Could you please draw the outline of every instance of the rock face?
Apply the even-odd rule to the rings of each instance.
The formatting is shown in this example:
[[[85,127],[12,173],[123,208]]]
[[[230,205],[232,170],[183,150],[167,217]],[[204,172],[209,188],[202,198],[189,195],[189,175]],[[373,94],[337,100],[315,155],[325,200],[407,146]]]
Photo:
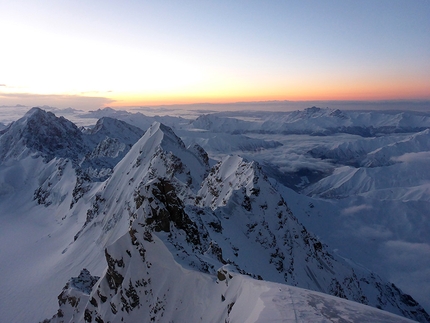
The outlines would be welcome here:
[[[85,223],[75,237],[75,243],[89,234],[105,247],[106,270],[87,296],[82,296],[78,307],[70,307],[70,301],[59,305],[64,321],[88,322],[151,321],[164,322],[229,321],[236,311],[235,302],[243,295],[232,287],[233,283],[244,279],[244,275],[256,279],[286,284],[320,292],[368,305],[423,322],[429,322],[430,318],[423,308],[408,295],[403,294],[397,287],[371,272],[362,269],[330,254],[326,246],[300,224],[292,213],[287,203],[271,184],[257,163],[247,161],[238,156],[227,156],[210,169],[207,156],[200,147],[187,148],[171,129],[155,122],[116,166],[111,176],[93,194],[92,208],[88,209]],[[183,297],[185,289],[190,296]],[[79,209],[79,200],[74,208]]]
[[[80,167],[85,174],[96,180],[104,180],[111,174],[114,167],[127,153],[130,149],[140,138],[145,131],[121,121],[107,117],[102,117],[92,129],[84,130],[84,135],[88,148],[84,158],[80,161]]]
[[[9,127],[3,131],[3,135],[0,138],[0,162],[9,159],[20,159],[29,154],[40,156],[49,161],[55,157],[62,158],[69,158],[77,163],[85,146],[82,133],[75,124],[62,117],[58,118],[51,112],[47,112],[39,108],[33,108],[28,111],[24,117],[13,123]]]
[[[73,317],[75,313],[84,312],[84,321],[88,321],[88,316],[84,310],[88,301],[94,301],[89,299],[89,296],[93,288],[93,287],[100,278],[96,276],[91,276],[90,272],[86,269],[83,269],[78,277],[72,277],[63,289],[61,293],[58,297],[58,303],[60,307],[57,313],[53,316],[51,320],[46,320],[43,322],[69,322],[69,317]]]

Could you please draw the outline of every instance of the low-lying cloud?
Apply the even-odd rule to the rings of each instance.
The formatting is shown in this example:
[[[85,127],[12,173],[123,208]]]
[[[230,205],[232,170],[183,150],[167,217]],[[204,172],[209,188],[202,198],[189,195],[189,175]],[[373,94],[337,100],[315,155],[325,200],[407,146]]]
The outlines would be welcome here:
[[[408,163],[413,162],[428,162],[430,159],[430,151],[424,151],[420,152],[406,153],[400,156],[394,157],[392,159],[393,161],[398,162],[404,162]]]
[[[393,234],[389,229],[381,225],[373,225],[371,226],[363,226],[358,228],[355,232],[355,234],[361,238],[367,239],[378,240],[383,240],[391,238]]]
[[[418,269],[419,268],[430,268],[430,245],[426,243],[415,243],[403,241],[395,240],[389,240],[384,243],[381,250],[386,256],[391,264],[397,268],[404,267],[410,268],[411,267]]]
[[[368,210],[372,209],[372,206],[363,204],[361,205],[353,206],[346,208],[342,210],[342,214],[346,215],[350,215],[361,211],[364,210]]]

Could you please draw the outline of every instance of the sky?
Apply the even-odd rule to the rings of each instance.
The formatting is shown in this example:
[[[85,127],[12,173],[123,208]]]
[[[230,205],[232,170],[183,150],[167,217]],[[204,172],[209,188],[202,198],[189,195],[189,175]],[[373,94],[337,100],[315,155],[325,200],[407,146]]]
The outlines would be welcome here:
[[[166,1],[96,0],[88,1],[0,0],[0,105],[49,105],[59,107],[88,108],[203,103],[216,103],[270,101],[352,100],[356,101],[399,100],[430,100],[430,0],[375,0],[352,1],[345,0],[257,1]]]

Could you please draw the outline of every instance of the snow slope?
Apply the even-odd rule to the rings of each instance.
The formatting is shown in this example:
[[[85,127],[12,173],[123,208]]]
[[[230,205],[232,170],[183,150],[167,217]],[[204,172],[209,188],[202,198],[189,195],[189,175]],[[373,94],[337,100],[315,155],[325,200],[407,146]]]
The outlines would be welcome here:
[[[59,297],[59,311],[49,322],[63,322],[71,319],[75,322],[139,322],[309,322],[332,322],[336,321],[355,322],[413,322],[407,319],[363,305],[320,293],[280,284],[258,280],[230,271],[228,266],[220,267],[216,276],[201,273],[186,269],[174,261],[170,252],[157,236],[152,235],[141,241],[136,241],[136,237],[145,234],[140,225],[131,228],[129,233],[119,239],[105,251],[108,267],[101,279],[90,277],[85,269],[79,276],[70,280]]]

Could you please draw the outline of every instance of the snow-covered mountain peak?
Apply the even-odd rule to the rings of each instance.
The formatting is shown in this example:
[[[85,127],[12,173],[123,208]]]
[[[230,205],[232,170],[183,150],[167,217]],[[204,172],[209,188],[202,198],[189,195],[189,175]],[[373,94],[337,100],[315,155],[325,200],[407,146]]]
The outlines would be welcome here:
[[[123,121],[114,118],[108,117],[103,117],[99,119],[94,127],[86,130],[85,133],[94,135],[97,134],[113,134],[120,135],[124,128],[132,130],[134,132],[139,134],[139,138],[143,134],[142,130],[127,123]]]
[[[182,140],[175,134],[171,128],[159,122],[154,122],[147,131],[149,136],[157,136],[157,137],[161,136],[162,138],[160,144],[165,145],[169,145],[171,144],[180,146],[181,148],[185,148],[185,146]]]
[[[47,112],[39,108],[32,108],[20,119],[10,125],[0,139],[0,161],[7,158],[18,159],[32,153],[49,160],[55,157],[69,158],[76,162],[84,149],[84,144],[81,132],[75,124],[62,117],[57,117],[51,112]]]
[[[213,167],[203,183],[201,188],[198,193],[203,204],[209,206],[213,209],[219,206],[225,205],[234,191],[244,188],[245,194],[249,195],[258,191],[259,189],[257,184],[261,170],[258,164],[254,161],[249,162],[237,155],[231,155],[226,157]]]
[[[299,111],[296,112],[302,116],[302,117],[317,118],[325,116],[326,117],[335,117],[343,119],[347,118],[346,114],[340,110],[338,109],[326,108],[322,108],[314,106],[312,106],[312,107],[304,109],[303,112]]]
[[[90,111],[87,115],[99,119],[105,117],[116,117],[120,115],[129,115],[130,113],[126,111],[120,110],[116,110],[112,108],[108,107],[101,109],[99,109],[94,111]]]
[[[168,127],[158,122],[154,122],[121,162],[117,166],[115,170],[116,174],[122,173],[135,174],[134,177],[138,176],[142,178],[149,176],[153,177],[166,177],[171,178],[175,177],[185,185],[192,187],[199,184],[206,173],[209,166],[207,156],[203,150],[195,147],[191,149],[187,149],[181,139]]]
[[[229,265],[221,267],[215,276],[184,268],[172,258],[171,252],[157,235],[144,232],[143,226],[136,226],[104,251],[108,268],[93,287],[89,295],[76,288],[64,288],[59,297],[59,308],[57,314],[45,322],[58,323],[71,319],[77,322],[219,322],[324,322],[343,321],[347,322],[404,323],[412,321],[380,310],[324,294],[285,285],[258,280],[228,270]]]
[[[15,123],[22,125],[26,125],[24,124],[31,125],[38,125],[40,129],[36,129],[36,126],[31,129],[40,132],[47,131],[43,128],[48,128],[53,127],[57,128],[61,126],[70,130],[75,131],[79,131],[78,127],[75,124],[61,116],[57,117],[54,113],[42,109],[38,107],[33,107],[20,119]]]
[[[136,201],[144,192],[147,185],[155,180],[161,180],[175,186],[175,192],[183,199],[193,198],[193,191],[197,191],[209,168],[207,155],[203,150],[196,147],[192,149],[187,149],[181,139],[168,127],[155,121],[152,125],[115,167],[112,174],[93,196],[93,205],[82,228],[76,237],[80,236],[90,223],[101,221],[102,230],[106,233],[113,230],[117,233],[110,232],[108,236],[100,238],[103,243],[112,242],[112,234],[116,237],[128,229],[128,220],[120,220],[125,216],[131,216],[136,206],[129,201]],[[107,214],[107,216],[100,216],[100,214]]]
[[[327,108],[328,109],[324,109],[315,106],[308,108],[304,109],[303,114],[304,115],[311,117],[319,117],[319,116],[327,114],[327,112],[331,112],[332,111]]]
[[[30,117],[39,115],[41,117],[48,115],[53,114],[52,112],[48,112],[44,110],[39,107],[33,107],[25,113],[24,118],[32,118]]]

